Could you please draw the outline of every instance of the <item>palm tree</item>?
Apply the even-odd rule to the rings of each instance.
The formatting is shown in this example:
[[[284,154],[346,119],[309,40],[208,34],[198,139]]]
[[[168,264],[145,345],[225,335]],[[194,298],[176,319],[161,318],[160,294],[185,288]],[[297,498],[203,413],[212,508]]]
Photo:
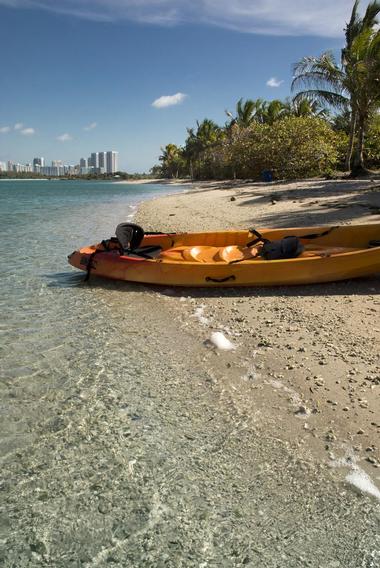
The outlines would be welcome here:
[[[269,102],[265,102],[259,114],[259,121],[264,124],[273,125],[273,123],[280,119],[284,117],[285,105],[283,101],[276,99]]]
[[[183,161],[182,154],[182,149],[178,147],[174,144],[168,144],[165,148],[161,148],[162,154],[159,159],[162,163],[163,174],[167,177],[174,178],[172,177],[178,178],[179,172],[181,165],[181,161]]]
[[[363,157],[365,134],[367,130],[369,121],[380,105],[380,31],[375,31],[369,28],[363,30],[353,41],[348,56],[347,73],[350,79],[351,87],[351,112],[355,117],[357,140],[356,147],[353,158],[353,173],[359,173],[365,169]]]
[[[326,119],[330,116],[327,108],[322,105],[319,101],[315,100],[310,100],[306,98],[299,97],[295,100],[287,99],[284,105],[283,116],[304,117],[314,117]]]
[[[185,145],[184,156],[188,159],[191,178],[194,178],[194,164],[198,162],[198,169],[200,174],[201,159],[205,152],[209,149],[219,144],[224,136],[223,130],[212,120],[206,118],[201,123],[197,120],[197,129],[191,128],[187,128],[188,136]]]
[[[236,112],[235,117],[230,111],[225,111],[227,115],[231,119],[227,127],[231,127],[235,124],[242,128],[249,127],[254,121],[259,121],[265,108],[266,102],[262,99],[255,99],[257,100],[247,99],[246,101],[242,98],[236,103]]]
[[[350,20],[345,29],[345,34],[346,44],[341,53],[341,62],[343,69],[348,67],[350,60],[350,50],[352,47],[354,40],[366,29],[373,29],[378,22],[377,17],[380,11],[380,3],[376,0],[373,1],[368,4],[364,17],[360,17],[358,11],[360,0],[355,0]],[[354,144],[354,139],[356,130],[357,118],[357,113],[353,110],[354,104],[351,104],[350,123],[350,136],[348,149],[346,157],[346,170],[350,170]]]
[[[305,57],[295,65],[292,89],[306,86],[306,90],[300,91],[294,99],[296,103],[301,97],[343,110],[349,109],[351,114],[351,138],[347,158],[347,165],[352,168],[352,173],[356,174],[365,171],[363,158],[364,136],[371,113],[380,105],[380,91],[379,87],[380,67],[380,32],[374,29],[373,24],[376,20],[374,14],[380,11],[380,5],[376,2],[371,2],[363,19],[357,16],[358,1],[356,0],[351,19],[346,29],[347,44],[342,55],[343,62],[339,66],[330,52],[326,52],[319,57]],[[357,133],[356,145],[353,163],[351,161],[355,139]]]
[[[350,49],[355,38],[359,35],[366,29],[373,29],[378,22],[377,17],[380,11],[380,2],[377,0],[370,2],[363,17],[360,17],[358,11],[360,0],[355,0],[351,15],[350,22],[346,25],[345,32],[346,46],[342,49],[341,60],[344,67],[347,63]]]

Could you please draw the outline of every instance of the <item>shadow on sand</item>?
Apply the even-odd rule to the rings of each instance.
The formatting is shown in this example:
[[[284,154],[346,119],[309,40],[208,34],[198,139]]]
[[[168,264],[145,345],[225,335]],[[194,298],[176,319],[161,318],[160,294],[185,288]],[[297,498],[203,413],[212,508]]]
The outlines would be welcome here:
[[[238,298],[251,296],[258,297],[309,297],[357,295],[380,295],[380,274],[365,278],[337,282],[289,286],[263,287],[200,288],[150,285],[111,280],[105,278],[93,276],[86,283],[84,273],[63,273],[44,274],[44,278],[49,279],[48,287],[55,288],[76,288],[85,286],[123,293],[134,292],[154,292],[161,295],[173,297],[210,298],[234,297]]]
[[[374,221],[380,221],[380,187],[368,181],[363,189],[363,181],[351,181],[343,182],[336,186],[331,186],[331,182],[317,181],[313,184],[303,188],[301,183],[292,189],[286,188],[282,189],[278,184],[266,188],[260,187],[245,190],[239,193],[237,205],[241,207],[253,207],[260,212],[260,206],[273,202],[273,213],[265,214],[260,214],[260,226],[291,227],[329,225],[344,223],[363,216],[374,215]],[[300,209],[294,211],[280,212],[276,206],[279,202],[290,202],[295,203]],[[251,218],[248,222],[255,223],[255,219]]]

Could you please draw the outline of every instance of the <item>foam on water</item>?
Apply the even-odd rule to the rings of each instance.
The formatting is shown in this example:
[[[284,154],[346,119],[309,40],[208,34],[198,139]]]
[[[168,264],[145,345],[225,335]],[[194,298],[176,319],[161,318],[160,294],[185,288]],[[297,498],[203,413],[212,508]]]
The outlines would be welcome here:
[[[380,501],[380,491],[373,482],[369,475],[360,468],[358,466],[354,466],[352,471],[345,477],[346,481],[354,486],[362,492],[366,493],[374,497]]]
[[[199,323],[204,326],[208,325],[210,322],[209,318],[207,318],[204,314],[204,312],[206,307],[203,303],[201,306],[197,307],[192,317],[198,320]]]
[[[351,471],[346,475],[345,480],[361,492],[368,494],[380,501],[380,491],[371,478],[363,469],[358,466],[359,457],[355,455],[352,449],[348,447],[344,456],[332,459],[329,465],[333,468],[347,468]]]
[[[226,351],[236,350],[236,346],[221,332],[217,331],[212,333],[210,339],[211,343],[218,349]]]

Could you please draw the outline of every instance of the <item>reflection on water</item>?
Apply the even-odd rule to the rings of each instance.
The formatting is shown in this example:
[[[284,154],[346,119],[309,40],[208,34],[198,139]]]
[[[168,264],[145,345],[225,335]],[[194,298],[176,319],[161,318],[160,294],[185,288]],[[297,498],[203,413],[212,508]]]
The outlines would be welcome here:
[[[2,295],[2,322],[1,441],[2,468],[0,528],[0,565],[8,568],[47,566],[56,568],[105,566],[136,567],[334,567],[351,568],[379,566],[378,504],[326,476],[323,470],[298,457],[294,450],[270,436],[251,413],[247,414],[223,387],[226,377],[222,365],[205,363],[198,343],[177,324],[177,298],[165,299],[148,288],[113,282],[83,284],[83,278],[65,265],[65,258],[75,245],[95,240],[90,229],[97,219],[100,236],[108,235],[120,219],[120,207],[130,205],[121,194],[119,206],[93,201],[83,226],[80,219],[90,203],[78,204],[70,194],[72,206],[48,220],[43,206],[40,221],[29,233],[29,247],[20,247],[21,227],[9,229]],[[73,245],[73,233],[80,234],[79,242]]]

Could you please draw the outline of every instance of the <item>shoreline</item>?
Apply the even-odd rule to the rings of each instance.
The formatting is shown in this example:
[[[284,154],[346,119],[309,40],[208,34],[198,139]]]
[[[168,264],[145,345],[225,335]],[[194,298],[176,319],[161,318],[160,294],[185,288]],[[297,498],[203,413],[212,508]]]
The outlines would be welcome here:
[[[225,389],[241,389],[241,377],[245,372],[246,413],[253,404],[255,412],[262,414],[271,433],[288,443],[295,440],[308,446],[316,461],[327,465],[334,462],[359,464],[368,474],[376,477],[380,463],[380,422],[377,409],[380,386],[379,354],[371,346],[379,345],[380,278],[375,277],[324,285],[271,288],[253,288],[225,290],[177,289],[168,292],[178,316],[186,327],[199,340],[200,350],[213,331],[221,331],[239,347],[226,358]],[[266,184],[262,183],[206,182],[195,184],[189,192],[156,198],[140,205],[133,220],[148,230],[180,231],[201,231],[236,228],[271,226],[300,226],[330,224],[375,223],[380,221],[380,187],[371,180],[309,180],[301,182]]]
[[[153,178],[148,179],[134,180],[121,180],[117,181],[111,180],[113,183],[121,185],[145,184],[150,185],[148,184],[167,185],[183,185],[192,184],[191,180],[185,179],[181,179],[175,180],[171,179]]]

